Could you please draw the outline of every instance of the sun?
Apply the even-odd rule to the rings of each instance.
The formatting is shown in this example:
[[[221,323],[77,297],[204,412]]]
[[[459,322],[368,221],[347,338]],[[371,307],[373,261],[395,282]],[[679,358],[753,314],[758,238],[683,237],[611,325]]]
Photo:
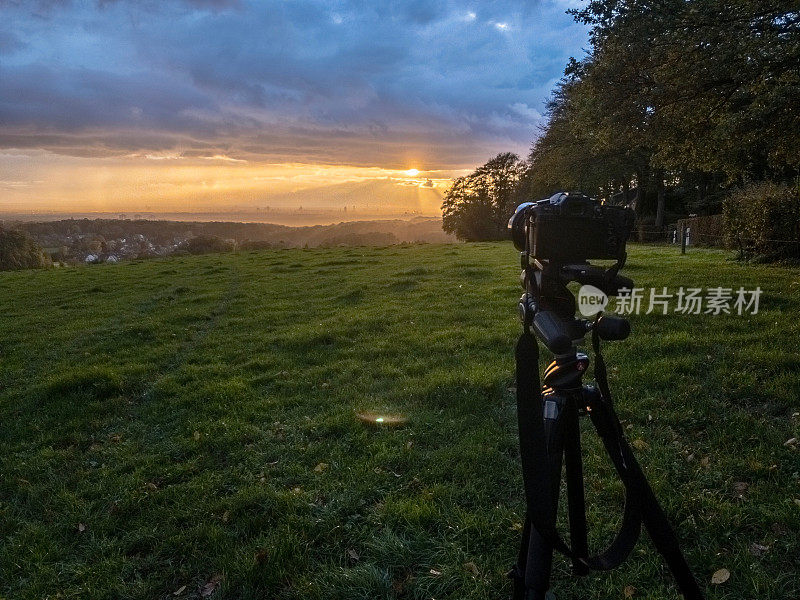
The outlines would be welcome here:
[[[410,177],[415,177],[419,174],[419,170],[414,168],[412,168],[405,171],[405,175],[406,175]]]

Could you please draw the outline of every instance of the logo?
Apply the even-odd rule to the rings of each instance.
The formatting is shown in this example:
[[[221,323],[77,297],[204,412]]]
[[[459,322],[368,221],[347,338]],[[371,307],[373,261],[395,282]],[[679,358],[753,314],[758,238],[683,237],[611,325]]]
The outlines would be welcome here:
[[[607,295],[601,290],[591,285],[586,284],[580,287],[578,298],[578,309],[581,314],[586,317],[593,316],[604,310],[607,305],[609,300]]]

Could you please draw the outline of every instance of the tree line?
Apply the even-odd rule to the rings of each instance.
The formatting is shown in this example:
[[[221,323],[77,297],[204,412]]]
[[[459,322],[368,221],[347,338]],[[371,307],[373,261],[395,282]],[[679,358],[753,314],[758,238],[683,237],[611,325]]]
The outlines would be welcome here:
[[[589,26],[589,48],[582,60],[571,59],[547,104],[547,120],[524,161],[513,154],[501,154],[468,176],[457,179],[443,201],[443,228],[463,239],[498,239],[504,236],[502,224],[520,201],[543,198],[559,190],[580,190],[609,202],[633,204],[640,226],[660,230],[680,215],[720,213],[726,202],[749,201],[741,189],[767,182],[790,189],[796,199],[800,162],[800,1],[779,0],[591,0],[582,8],[570,11],[576,20]]]

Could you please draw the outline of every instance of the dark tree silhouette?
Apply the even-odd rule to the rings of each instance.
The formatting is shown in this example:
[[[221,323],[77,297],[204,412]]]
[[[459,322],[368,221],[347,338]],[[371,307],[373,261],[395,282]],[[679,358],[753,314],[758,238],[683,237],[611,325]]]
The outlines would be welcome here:
[[[524,170],[524,165],[515,153],[502,153],[493,158],[469,175],[455,179],[452,185],[445,195],[442,207],[444,231],[454,234],[458,239],[469,241],[482,241],[504,239],[508,237],[506,228],[507,222],[515,207],[518,197],[518,185]]]
[[[190,239],[181,246],[181,248],[191,254],[200,254],[226,252],[234,250],[234,243],[216,236],[210,235],[200,235]]]
[[[10,230],[0,227],[0,270],[15,270],[46,267],[49,261],[42,249],[26,232],[15,230]]]

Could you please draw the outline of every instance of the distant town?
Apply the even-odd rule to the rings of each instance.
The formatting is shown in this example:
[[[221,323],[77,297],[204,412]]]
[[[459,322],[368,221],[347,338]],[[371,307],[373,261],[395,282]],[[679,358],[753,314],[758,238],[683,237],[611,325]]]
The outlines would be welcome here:
[[[395,207],[386,208],[379,205],[344,205],[338,208],[303,206],[288,207],[267,205],[259,207],[234,207],[223,210],[193,211],[154,211],[147,209],[129,212],[111,211],[71,211],[67,212],[56,210],[19,211],[7,210],[0,212],[0,222],[39,222],[77,219],[135,221],[165,221],[198,222],[213,221],[224,222],[264,223],[294,226],[330,225],[348,221],[406,220],[418,217],[438,218],[441,214],[437,211],[426,211],[410,209],[401,210]]]
[[[4,227],[23,231],[35,240],[55,266],[82,263],[113,263],[123,260],[160,257],[178,254],[197,254],[206,252],[276,248],[332,246],[383,246],[401,243],[443,243],[456,241],[441,230],[441,219],[432,217],[341,222],[334,224],[297,227],[273,223],[218,221],[181,221],[134,218],[118,215],[125,218],[107,219],[73,218],[53,220],[28,221],[4,219],[0,222]]]

